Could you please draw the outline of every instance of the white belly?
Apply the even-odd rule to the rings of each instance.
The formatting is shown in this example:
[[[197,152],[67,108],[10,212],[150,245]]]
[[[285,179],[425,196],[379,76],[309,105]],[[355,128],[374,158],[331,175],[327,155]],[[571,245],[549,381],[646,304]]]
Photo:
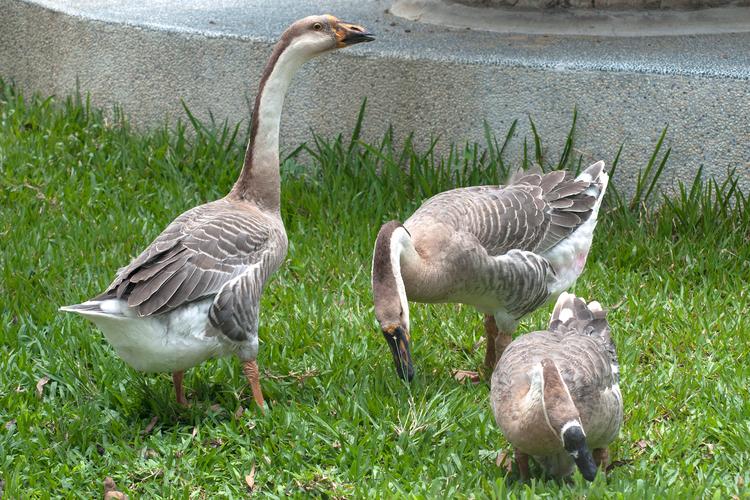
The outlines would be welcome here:
[[[101,329],[108,341],[122,359],[136,370],[148,372],[180,371],[197,365],[210,358],[228,355],[235,351],[234,344],[223,339],[210,324],[208,320],[208,310],[212,303],[211,299],[190,304],[168,313],[149,317],[138,317],[129,311],[123,300],[114,299],[101,302],[101,312],[87,314],[77,311],[91,320]]]
[[[544,255],[553,267],[557,275],[557,281],[550,286],[551,298],[556,298],[559,294],[572,286],[583,271],[593,238],[593,233],[596,226],[596,212],[592,217],[565,239],[548,251]]]

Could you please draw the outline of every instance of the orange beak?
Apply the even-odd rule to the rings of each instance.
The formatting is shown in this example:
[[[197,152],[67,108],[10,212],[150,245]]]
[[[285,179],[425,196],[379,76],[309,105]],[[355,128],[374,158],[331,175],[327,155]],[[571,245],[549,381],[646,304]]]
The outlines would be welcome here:
[[[374,40],[374,35],[361,26],[355,24],[339,21],[336,26],[335,33],[338,48],[341,48],[360,43]]]

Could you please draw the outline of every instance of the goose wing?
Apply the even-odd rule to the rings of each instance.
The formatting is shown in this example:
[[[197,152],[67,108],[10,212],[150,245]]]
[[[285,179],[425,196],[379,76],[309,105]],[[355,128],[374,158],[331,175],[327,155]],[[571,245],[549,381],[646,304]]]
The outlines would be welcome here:
[[[427,225],[436,222],[447,223],[458,231],[470,232],[491,256],[498,256],[515,249],[540,253],[556,245],[589,219],[603,190],[600,179],[603,174],[603,162],[597,162],[574,179],[565,171],[554,171],[546,174],[534,173],[521,175],[506,186],[480,186],[456,189],[441,193],[427,200],[407,222],[412,226]]]
[[[269,217],[253,207],[240,206],[225,199],[192,208],[177,218],[137,257],[127,266],[118,271],[117,277],[98,299],[115,298],[127,300],[128,306],[135,309],[140,317],[168,312],[195,300],[216,295],[227,283],[249,272],[262,288],[262,283],[280,264],[286,252],[286,238],[282,227],[277,227]],[[249,288],[246,282],[243,286],[246,291],[258,289],[258,285]],[[237,286],[245,282],[236,282]]]

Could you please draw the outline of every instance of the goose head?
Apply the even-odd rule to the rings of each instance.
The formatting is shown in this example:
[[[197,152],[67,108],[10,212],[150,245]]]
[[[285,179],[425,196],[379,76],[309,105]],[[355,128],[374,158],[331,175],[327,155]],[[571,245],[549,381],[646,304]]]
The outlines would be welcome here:
[[[377,237],[373,255],[372,278],[372,285],[375,315],[382,333],[390,348],[398,375],[403,379],[411,381],[414,375],[410,347],[409,322],[409,311],[403,278],[401,277],[400,264],[401,253],[405,245],[410,244],[410,236],[405,227],[399,221],[391,221],[382,226]]]
[[[332,50],[374,40],[374,35],[359,25],[339,20],[334,16],[326,14],[306,17],[295,22],[282,34],[282,41],[286,41],[288,46],[310,58]]]

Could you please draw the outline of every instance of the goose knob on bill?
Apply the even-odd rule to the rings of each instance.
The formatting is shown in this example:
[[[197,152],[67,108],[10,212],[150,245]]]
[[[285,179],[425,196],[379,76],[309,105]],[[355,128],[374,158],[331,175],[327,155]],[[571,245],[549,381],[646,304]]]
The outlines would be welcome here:
[[[392,353],[398,375],[411,381],[414,373],[410,348],[409,300],[427,303],[461,303],[473,306],[485,315],[487,349],[484,364],[489,375],[507,345],[520,319],[573,285],[583,270],[591,244],[599,210],[609,180],[601,161],[590,166],[574,178],[564,171],[553,171],[545,174],[520,172],[506,185],[478,186],[454,189],[437,194],[425,202],[403,224],[392,220],[381,227],[375,243],[372,266],[372,285],[375,315]]]
[[[88,318],[96,324],[120,356],[136,370],[147,372],[172,372],[177,401],[187,405],[182,384],[184,370],[213,357],[235,354],[240,358],[255,400],[262,409],[264,404],[257,365],[259,305],[262,292],[269,277],[279,268],[287,253],[288,242],[280,211],[279,126],[284,96],[294,74],[303,63],[316,56],[343,47],[373,40],[373,36],[360,26],[341,21],[329,14],[301,19],[286,29],[275,46],[262,75],[252,117],[250,140],[241,173],[228,195],[221,199],[193,208],[180,215],[131,263],[119,270],[113,282],[103,293],[86,302],[60,308]]]
[[[577,466],[586,480],[593,481],[598,467],[606,467],[608,459],[608,446],[618,435],[623,419],[623,401],[619,386],[619,367],[615,347],[605,313],[598,302],[588,303],[568,293],[562,293],[558,299],[547,331],[534,332],[521,336],[510,344],[497,364],[491,380],[491,405],[496,421],[506,438],[515,448],[515,457],[522,479],[529,479],[528,457],[533,456],[549,474],[557,478],[569,476]]]

